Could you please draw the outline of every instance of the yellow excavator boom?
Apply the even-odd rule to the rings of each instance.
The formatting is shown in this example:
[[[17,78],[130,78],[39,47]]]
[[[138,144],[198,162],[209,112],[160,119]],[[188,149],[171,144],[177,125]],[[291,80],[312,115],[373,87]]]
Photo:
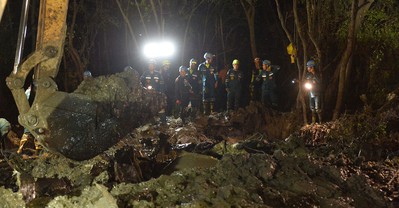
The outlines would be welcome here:
[[[11,90],[20,114],[18,119],[20,124],[24,126],[37,140],[43,147],[51,151],[60,153],[69,158],[77,160],[84,160],[94,157],[116,143],[133,129],[146,122],[160,111],[165,102],[165,95],[158,93],[150,93],[144,90],[140,85],[138,73],[133,70],[103,78],[85,80],[75,93],[67,93],[58,91],[55,80],[63,54],[66,31],[66,21],[68,5],[68,0],[41,0],[38,25],[36,49],[22,64],[17,64],[13,71],[5,81]],[[34,69],[34,84],[37,91],[32,105],[30,106],[24,90],[25,80],[29,72]],[[24,47],[17,47],[17,54],[22,54],[18,49]]]

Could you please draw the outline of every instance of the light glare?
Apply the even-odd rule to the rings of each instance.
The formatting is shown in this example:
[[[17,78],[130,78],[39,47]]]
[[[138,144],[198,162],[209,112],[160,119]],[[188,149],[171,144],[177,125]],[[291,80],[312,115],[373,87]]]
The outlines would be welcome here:
[[[175,52],[175,48],[173,43],[164,41],[166,42],[155,42],[149,43],[144,46],[143,51],[144,55],[148,58],[164,58],[172,56]]]
[[[312,85],[311,83],[307,82],[306,84],[305,82],[305,87],[307,90],[311,90],[313,86]]]

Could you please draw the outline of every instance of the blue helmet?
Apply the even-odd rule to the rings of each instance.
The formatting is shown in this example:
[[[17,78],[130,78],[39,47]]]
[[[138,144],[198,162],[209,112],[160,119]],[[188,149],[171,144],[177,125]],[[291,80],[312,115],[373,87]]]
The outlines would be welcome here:
[[[179,68],[179,72],[183,71],[184,69],[186,72],[187,69],[188,68],[184,66],[180,66]]]
[[[92,77],[92,75],[90,71],[89,70],[85,70],[83,74],[84,79],[85,78]]]
[[[309,60],[306,64],[307,67],[315,67],[316,65],[315,61],[313,60]]]
[[[126,66],[124,69],[124,71],[129,71],[134,69],[130,66]]]
[[[271,61],[267,60],[263,60],[262,64],[267,65],[271,66],[269,65],[271,65]]]
[[[3,136],[7,134],[9,132],[11,128],[11,124],[5,119],[4,118],[0,118],[0,128],[1,136]]]

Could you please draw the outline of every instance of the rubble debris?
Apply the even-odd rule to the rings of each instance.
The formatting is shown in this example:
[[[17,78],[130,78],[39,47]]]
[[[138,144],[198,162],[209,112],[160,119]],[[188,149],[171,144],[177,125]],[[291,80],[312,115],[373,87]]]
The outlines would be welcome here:
[[[345,117],[338,121],[303,126],[295,124],[298,118],[292,118],[290,129],[294,129],[288,137],[280,137],[286,130],[279,121],[279,117],[290,118],[292,115],[278,113],[257,108],[256,105],[232,114],[229,119],[223,114],[216,114],[209,116],[200,116],[196,120],[183,125],[174,119],[169,117],[167,126],[148,123],[134,130],[108,150],[92,159],[84,161],[74,161],[53,153],[28,160],[10,158],[10,162],[21,172],[29,174],[31,180],[25,180],[26,187],[34,188],[29,194],[23,191],[23,184],[17,193],[22,194],[21,200],[29,198],[27,205],[39,204],[50,207],[87,206],[101,206],[105,203],[120,207],[176,207],[180,206],[193,207],[224,207],[228,206],[255,207],[394,207],[399,204],[399,178],[397,169],[399,165],[398,155],[394,153],[398,146],[394,127],[396,117],[391,113],[381,117],[368,114],[359,114]],[[250,117],[252,111],[262,114],[262,120],[257,127],[249,127],[251,131],[242,126]],[[39,182],[51,182],[49,187]],[[385,147],[392,144],[378,153],[380,147]]]
[[[117,201],[108,191],[107,188],[100,184],[96,184],[92,186],[88,186],[83,189],[82,194],[78,197],[72,196],[74,197],[60,196],[56,197],[45,206],[51,208],[70,207],[88,207],[111,208],[118,208]]]
[[[23,199],[22,198],[22,194],[19,192],[14,192],[10,189],[5,189],[5,188],[0,186],[0,196],[1,206],[5,208],[21,208],[25,207],[25,203]]]
[[[357,176],[352,176],[346,181],[341,178],[339,172],[333,167],[320,165],[307,158],[298,158],[287,155],[279,159],[275,159],[271,156],[259,154],[251,155],[227,155],[213,168],[205,169],[201,171],[189,169],[176,172],[169,176],[161,176],[160,178],[139,184],[120,184],[112,188],[111,194],[120,199],[121,206],[129,206],[149,204],[153,206],[195,206],[202,205],[214,207],[229,206],[247,206],[293,207],[298,206],[303,207],[339,205],[341,207],[362,207],[366,206],[381,207],[386,206],[381,194],[364,183],[364,178]]]

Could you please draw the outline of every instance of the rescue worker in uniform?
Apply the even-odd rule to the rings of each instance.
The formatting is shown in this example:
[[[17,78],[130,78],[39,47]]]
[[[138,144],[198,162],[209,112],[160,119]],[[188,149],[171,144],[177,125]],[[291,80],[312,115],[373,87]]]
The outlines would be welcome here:
[[[140,81],[143,87],[149,90],[154,90],[158,92],[164,92],[164,83],[162,75],[157,71],[155,70],[156,66],[156,61],[152,59],[151,59],[148,64],[148,70],[145,71],[140,78]]]
[[[197,66],[197,61],[193,58],[189,61],[190,66],[188,72],[188,76],[191,84],[193,93],[190,94],[191,112],[191,117],[195,119],[195,117],[199,111],[200,107],[202,90],[202,81]]]
[[[174,102],[174,83],[175,79],[177,76],[176,74],[172,73],[171,67],[171,63],[169,60],[165,60],[162,62],[162,66],[159,72],[163,78],[164,82],[164,92],[167,98],[166,109],[166,114],[167,116],[171,116],[173,114]]]
[[[1,139],[0,137],[1,141],[1,149],[3,150],[5,146],[5,140],[8,133],[11,129],[11,124],[4,118],[0,118],[0,125]]]
[[[214,112],[214,107],[216,95],[216,90],[218,82],[217,83],[218,78],[216,69],[212,64],[214,56],[214,55],[208,52],[207,51],[204,55],[205,62],[204,62],[199,65],[198,70],[201,74],[202,78],[202,90],[203,100],[204,114],[207,115]]]
[[[278,101],[276,93],[277,83],[276,85],[275,75],[280,68],[280,67],[275,65],[271,65],[271,62],[268,60],[264,60],[262,65],[262,69],[263,69],[258,76],[257,81],[262,81],[261,89],[262,89],[261,101],[264,105],[269,106],[276,108],[278,105]]]
[[[140,78],[141,85],[146,89],[151,91],[152,92],[159,92],[164,93],[164,81],[162,76],[159,72],[155,70],[156,68],[156,62],[154,59],[150,59],[148,65],[148,70],[144,71],[144,72]],[[165,109],[162,109],[159,113],[160,120],[162,124],[166,124],[166,120]]]
[[[176,104],[179,108],[179,115],[182,120],[183,124],[186,122],[188,107],[190,99],[190,94],[193,93],[191,84],[190,83],[190,79],[187,75],[187,68],[184,66],[180,66],[179,69],[179,74],[180,74],[175,80],[175,86]]]
[[[227,100],[227,111],[236,110],[240,107],[241,96],[242,90],[242,85],[243,77],[242,73],[239,69],[239,60],[235,59],[234,59],[232,63],[233,68],[231,69],[227,72],[226,82]]]
[[[305,83],[305,87],[309,92],[309,97],[310,109],[312,113],[312,124],[316,123],[316,114],[318,115],[318,119],[320,124],[322,122],[322,118],[321,99],[321,94],[320,90],[321,86],[321,80],[317,73],[316,74],[315,68],[316,64],[314,60],[309,60],[306,65],[307,65],[307,71]]]
[[[252,75],[250,87],[251,100],[256,101],[261,101],[261,90],[262,80],[257,80],[257,78],[262,71],[262,63],[260,58],[258,57],[257,56],[254,60],[255,69],[252,71]]]
[[[90,78],[92,78],[92,74],[89,70],[85,70],[83,73],[83,78],[84,80]]]

